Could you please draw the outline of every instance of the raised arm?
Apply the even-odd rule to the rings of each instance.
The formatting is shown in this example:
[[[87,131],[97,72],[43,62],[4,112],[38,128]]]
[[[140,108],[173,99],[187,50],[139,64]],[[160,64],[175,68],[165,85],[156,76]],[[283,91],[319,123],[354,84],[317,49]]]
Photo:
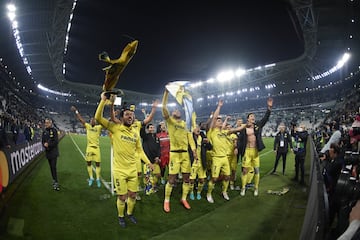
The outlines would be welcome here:
[[[116,123],[122,123],[120,119],[115,116],[114,106],[115,98],[116,100],[116,95],[112,94],[110,96],[110,103],[111,101],[110,108],[110,117],[111,121],[115,122]]]
[[[235,128],[231,128],[228,132],[228,134],[235,133],[240,131],[244,129],[244,127],[245,129],[247,124],[241,124],[241,126]]]
[[[218,103],[218,105],[213,115],[213,119],[212,117],[210,125],[209,129],[210,129],[214,128],[215,124],[216,121],[220,113],[220,110],[223,105],[223,99],[220,99]]]
[[[168,95],[169,93],[167,89],[165,89],[162,101],[162,114],[165,120],[167,120],[170,116],[169,112],[167,108],[168,99]]]
[[[230,116],[226,116],[226,117],[223,123],[222,128],[223,129],[225,129],[228,121],[229,121],[231,117]]]
[[[71,106],[71,109],[74,113],[75,111],[76,118],[81,122],[83,126],[85,126],[85,122],[86,123],[84,119],[82,117],[78,110],[77,110],[75,106]]]
[[[144,124],[146,125],[152,121],[154,117],[156,110],[157,107],[159,103],[159,100],[155,100],[152,105],[152,107],[151,111],[147,117],[143,120]]]
[[[102,93],[101,96],[101,100],[97,108],[95,115],[95,120],[105,128],[107,128],[109,121],[105,118],[103,116],[103,112],[105,105],[106,99],[107,99],[104,93]]]

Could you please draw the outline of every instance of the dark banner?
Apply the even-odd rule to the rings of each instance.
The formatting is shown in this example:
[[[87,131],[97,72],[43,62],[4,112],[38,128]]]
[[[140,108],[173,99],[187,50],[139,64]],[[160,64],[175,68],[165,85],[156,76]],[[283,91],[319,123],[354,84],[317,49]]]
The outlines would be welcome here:
[[[41,141],[36,142],[26,143],[14,146],[9,149],[5,149],[0,152],[0,193],[14,181],[28,166],[36,157],[44,151]]]

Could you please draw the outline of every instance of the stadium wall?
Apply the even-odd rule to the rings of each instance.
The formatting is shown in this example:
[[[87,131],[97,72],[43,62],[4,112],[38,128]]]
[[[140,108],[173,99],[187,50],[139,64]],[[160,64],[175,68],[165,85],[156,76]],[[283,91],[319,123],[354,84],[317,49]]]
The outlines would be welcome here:
[[[28,167],[30,163],[34,161],[44,150],[41,141],[32,141],[34,142],[19,144],[9,149],[5,149],[0,152],[0,194]]]

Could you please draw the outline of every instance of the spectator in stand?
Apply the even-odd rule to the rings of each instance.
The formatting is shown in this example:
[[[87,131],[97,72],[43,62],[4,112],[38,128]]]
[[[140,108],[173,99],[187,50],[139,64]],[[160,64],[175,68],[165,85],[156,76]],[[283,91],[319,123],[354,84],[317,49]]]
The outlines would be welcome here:
[[[1,121],[0,120],[0,150],[4,149],[5,148],[10,148],[11,146],[8,140],[5,128],[2,125]]]
[[[19,127],[17,123],[17,120],[16,119],[12,119],[11,129],[12,135],[12,139],[14,144],[16,145],[17,143],[19,131]]]
[[[341,139],[341,131],[339,129],[339,123],[337,121],[333,121],[331,125],[330,126],[332,132],[330,137],[328,141],[323,148],[322,148],[320,152],[323,153],[324,153],[330,149],[330,145],[334,143],[338,145]]]
[[[24,124],[24,132],[25,140],[28,142],[32,141],[32,132],[30,122],[26,120]]]
[[[360,150],[360,114],[358,113],[355,117],[355,119],[351,126],[350,131],[349,129],[350,143],[352,146],[352,151],[357,152],[359,152]]]

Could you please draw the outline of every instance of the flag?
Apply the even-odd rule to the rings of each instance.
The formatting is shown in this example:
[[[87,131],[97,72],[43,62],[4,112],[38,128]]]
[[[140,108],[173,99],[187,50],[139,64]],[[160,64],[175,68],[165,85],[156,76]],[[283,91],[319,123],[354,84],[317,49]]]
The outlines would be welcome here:
[[[135,40],[130,43],[129,42],[123,50],[120,57],[117,59],[110,59],[108,53],[104,52],[100,54],[99,55],[99,60],[103,61],[110,64],[110,65],[102,69],[105,71],[105,80],[103,86],[103,91],[111,91],[116,85],[119,79],[119,77],[122,72],[132,58],[136,52],[138,44],[138,40]]]
[[[170,82],[170,83],[166,85],[166,88],[169,92],[176,100],[180,105],[184,107],[185,115],[185,119],[187,128],[191,131],[195,128],[196,124],[196,114],[194,111],[193,106],[193,102],[192,97],[187,89],[189,85],[189,81],[176,81],[174,82]]]

